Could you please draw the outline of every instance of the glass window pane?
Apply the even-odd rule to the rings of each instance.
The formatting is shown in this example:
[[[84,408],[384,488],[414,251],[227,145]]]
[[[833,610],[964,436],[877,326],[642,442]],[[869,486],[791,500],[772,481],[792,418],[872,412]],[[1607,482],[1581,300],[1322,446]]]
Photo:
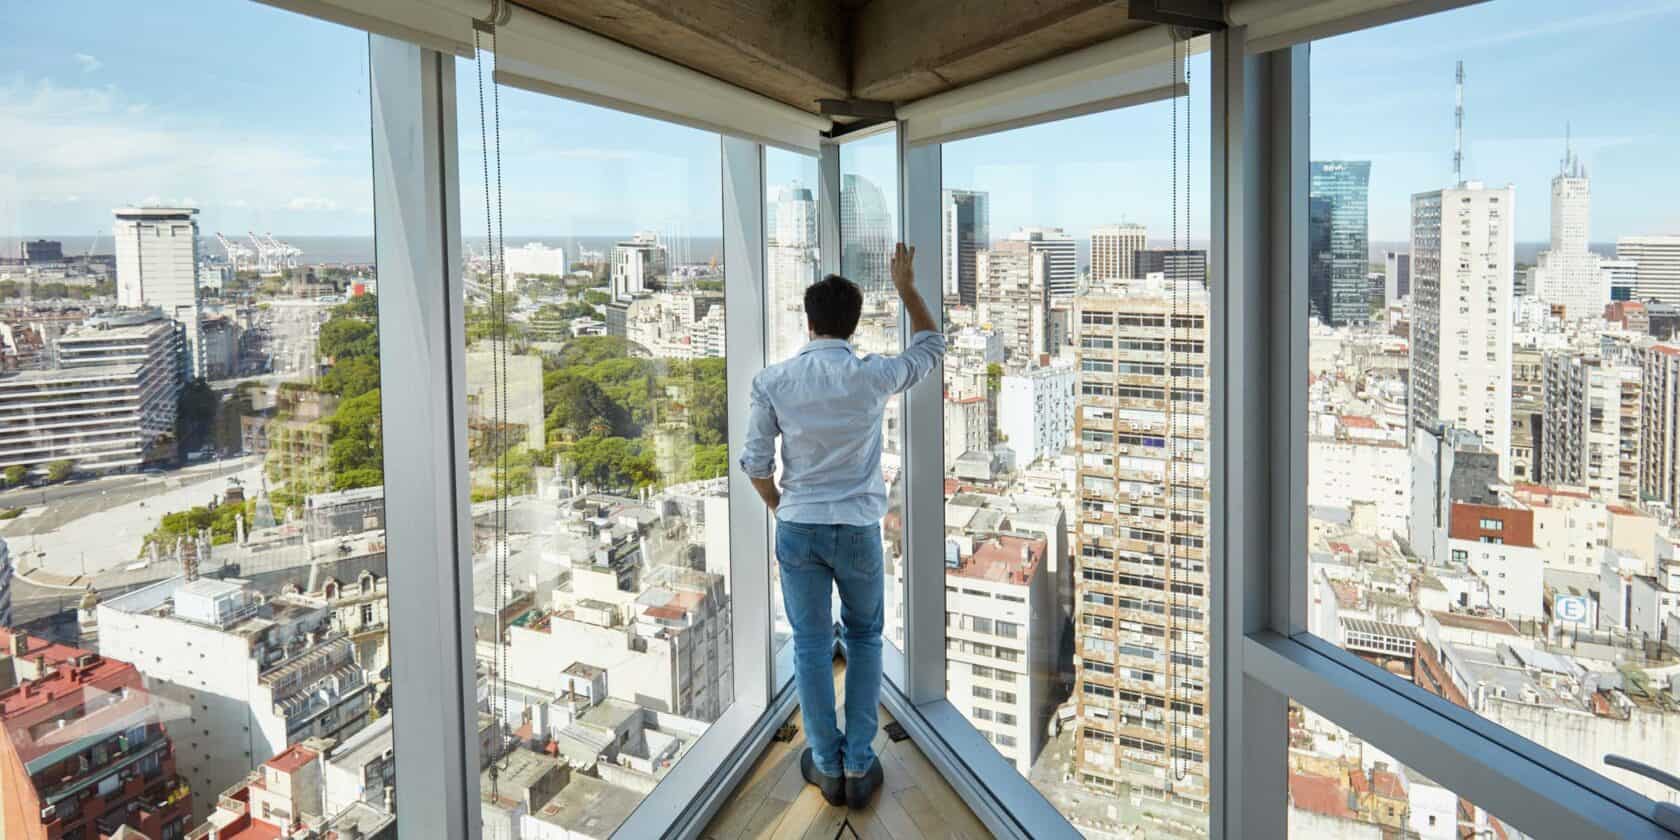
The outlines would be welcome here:
[[[1603,765],[1606,752],[1668,767],[1680,748],[1680,686],[1669,681],[1680,662],[1680,566],[1673,563],[1674,407],[1673,305],[1680,300],[1665,268],[1680,249],[1670,202],[1680,178],[1671,150],[1680,129],[1667,80],[1680,71],[1671,43],[1680,30],[1680,10],[1625,2],[1599,3],[1589,17],[1555,4],[1499,1],[1329,39],[1313,44],[1309,234],[1308,629],[1372,663],[1650,797],[1680,798],[1658,783]],[[1611,62],[1621,68],[1613,109],[1590,80]],[[1457,67],[1440,44],[1491,38]],[[1454,172],[1455,104],[1463,99],[1462,173]],[[1397,91],[1409,101],[1403,116],[1372,90]]]
[[[1471,837],[1515,839],[1529,837],[1497,817],[1336,725],[1291,699],[1288,714],[1289,741],[1288,766],[1288,833],[1290,837],[1344,840],[1414,837],[1420,840],[1458,840]]]
[[[766,323],[768,334],[768,364],[792,357],[809,338],[803,305],[803,290],[818,279],[821,271],[821,257],[818,240],[818,159],[813,157],[766,146],[765,153],[767,274]],[[773,656],[792,638],[780,587],[779,564],[771,563]],[[778,455],[776,461],[778,472],[783,459]],[[777,677],[791,677],[791,672]]]
[[[859,353],[897,354],[901,348],[901,303],[890,282],[889,259],[898,239],[898,147],[896,131],[890,130],[840,146],[840,194],[841,274],[859,285],[864,294],[863,311],[852,343]],[[887,487],[889,508],[882,525],[885,586],[885,639],[902,650],[904,639],[903,496],[903,398],[889,399],[884,413],[882,468]]]
[[[945,316],[951,349],[944,366],[946,484],[947,648],[950,701],[1080,830],[1100,834],[1126,825],[1194,837],[1207,833],[1207,576],[1206,563],[1207,215],[1206,94],[1197,88],[1186,103],[1159,102],[944,144],[942,210]],[[1173,122],[1193,111],[1198,148],[1173,148]],[[1204,79],[1209,62],[1202,56],[1191,65]]]
[[[588,810],[602,836],[619,825],[734,700],[729,566],[722,228],[721,142],[715,134],[517,89],[484,92],[490,127],[480,135],[476,66],[466,59],[458,63],[463,228],[466,239],[466,393],[474,528],[473,573],[481,706],[489,752],[481,781],[485,832],[510,831],[527,805],[539,816]]]
[[[44,7],[7,9],[7,32],[30,32],[0,47],[0,158],[0,477],[0,656],[8,657],[0,733],[13,764],[30,775],[7,778],[7,835],[103,838],[126,827],[150,837],[179,837],[211,820],[248,819],[252,833],[339,828],[350,818],[370,833],[385,828],[394,806],[380,373],[366,34],[253,3],[104,5],[91,15]],[[354,784],[283,784],[283,780],[354,778]]]

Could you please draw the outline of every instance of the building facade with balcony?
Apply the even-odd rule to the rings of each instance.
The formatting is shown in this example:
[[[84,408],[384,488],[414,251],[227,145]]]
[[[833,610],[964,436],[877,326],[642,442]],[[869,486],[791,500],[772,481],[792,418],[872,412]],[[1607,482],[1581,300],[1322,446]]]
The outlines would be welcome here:
[[[1206,440],[1207,292],[1198,284],[1138,284],[1108,295],[1083,297],[1076,302],[1079,378],[1075,426],[1078,457],[1078,527],[1074,530],[1074,624],[1076,660],[1074,772],[1079,783],[1108,794],[1128,786],[1151,799],[1200,811],[1208,806],[1207,657]]]
[[[126,828],[151,838],[180,837],[190,820],[193,802],[190,787],[177,774],[175,749],[164,722],[168,707],[148,692],[142,675],[132,664],[0,628],[0,835],[10,840],[87,840],[112,836]]]

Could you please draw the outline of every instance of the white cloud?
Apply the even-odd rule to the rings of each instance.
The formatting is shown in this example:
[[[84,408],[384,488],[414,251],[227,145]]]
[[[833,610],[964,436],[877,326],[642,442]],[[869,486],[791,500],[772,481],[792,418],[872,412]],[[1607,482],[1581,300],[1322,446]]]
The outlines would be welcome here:
[[[69,86],[51,81],[0,77],[0,125],[24,126],[20,131],[0,132],[0,159],[21,176],[0,202],[9,206],[22,227],[50,229],[85,224],[81,215],[54,217],[42,205],[74,194],[93,206],[117,207],[140,202],[188,202],[207,210],[201,217],[208,233],[219,227],[266,229],[295,233],[319,231],[362,235],[371,231],[361,221],[340,232],[329,213],[367,204],[371,196],[371,172],[364,158],[326,153],[352,126],[338,131],[308,127],[252,134],[247,126],[226,123],[214,110],[186,113],[173,108],[150,108],[109,85]]]
[[[102,68],[103,64],[99,59],[91,55],[83,53],[74,53],[73,58],[80,66],[83,73],[92,73]]]

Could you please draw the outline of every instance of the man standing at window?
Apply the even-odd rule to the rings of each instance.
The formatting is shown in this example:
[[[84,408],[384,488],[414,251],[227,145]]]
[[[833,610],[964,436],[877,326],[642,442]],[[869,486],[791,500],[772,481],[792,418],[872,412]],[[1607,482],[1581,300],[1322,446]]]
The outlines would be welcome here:
[[[883,571],[881,520],[889,506],[881,467],[883,414],[887,400],[928,376],[944,352],[946,343],[928,306],[914,287],[913,250],[899,243],[891,261],[891,278],[909,316],[913,336],[901,356],[858,356],[849,341],[860,319],[863,297],[855,283],[833,274],[805,289],[804,301],[811,341],[792,358],[762,370],[752,382],[747,439],[740,463],[777,519],[776,550],[786,611],[793,629],[797,688],[809,746],[800,759],[805,780],[819,787],[829,804],[863,808],[881,784],[883,772],[871,745],[876,729],[882,665]],[[847,664],[845,683],[845,735],[838,729],[831,663],[834,635],[830,593],[839,590]],[[783,461],[779,488],[774,477],[777,435]]]

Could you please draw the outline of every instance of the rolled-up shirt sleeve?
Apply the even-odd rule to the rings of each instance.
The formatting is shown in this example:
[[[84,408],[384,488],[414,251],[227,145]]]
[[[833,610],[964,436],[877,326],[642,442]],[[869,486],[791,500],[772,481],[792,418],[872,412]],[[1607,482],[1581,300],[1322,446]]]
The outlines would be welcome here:
[[[750,389],[748,423],[746,441],[738,463],[750,478],[768,478],[773,475],[775,467],[775,440],[781,431],[772,405],[761,383],[755,378]]]
[[[907,390],[925,377],[933,370],[946,350],[945,335],[935,331],[919,331],[912,336],[908,346],[900,355],[880,358],[880,371],[887,389],[891,393],[899,393]]]

